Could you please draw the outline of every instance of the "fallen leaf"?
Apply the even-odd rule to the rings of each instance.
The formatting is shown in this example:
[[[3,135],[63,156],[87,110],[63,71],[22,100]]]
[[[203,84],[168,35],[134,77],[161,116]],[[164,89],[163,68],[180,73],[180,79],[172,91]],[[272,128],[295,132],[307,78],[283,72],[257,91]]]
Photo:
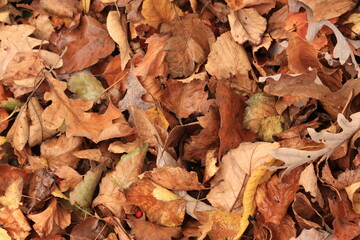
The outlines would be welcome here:
[[[52,100],[52,104],[46,108],[42,114],[42,118],[44,122],[44,127],[48,129],[58,129],[63,123],[65,121],[67,136],[84,136],[91,139],[95,142],[98,142],[110,138],[124,136],[131,134],[132,131],[129,125],[124,121],[119,126],[113,124],[116,119],[122,119],[123,117],[120,111],[110,103],[105,113],[101,115],[97,113],[87,112],[92,106],[93,102],[83,99],[69,99],[64,92],[66,88],[66,83],[60,81],[48,75],[48,80],[52,87],[50,92],[45,92],[44,99],[48,101]],[[113,131],[117,129],[117,133]]]
[[[347,187],[345,189],[352,204],[353,210],[358,214],[360,214],[360,193],[358,193],[358,191],[360,187],[360,182],[356,182]]]
[[[304,193],[298,192],[295,197],[292,207],[295,217],[301,229],[314,227],[319,228],[324,225],[324,220],[317,210],[313,207],[311,203]]]
[[[121,191],[127,188],[133,183],[137,181],[138,176],[141,172],[144,165],[144,159],[148,149],[146,144],[141,146],[139,146],[131,152],[124,154],[116,165],[114,170],[106,174],[106,176],[102,178],[100,185],[99,193],[97,197],[92,201],[92,206],[102,205],[108,208],[115,216],[120,217],[123,211],[123,207],[127,204],[124,193]]]
[[[253,7],[261,9],[266,9],[267,11],[271,9],[271,8],[275,6],[275,1],[273,0],[226,0],[226,1],[228,4],[234,11],[239,9],[249,7]],[[261,11],[261,14],[267,13],[266,12]]]
[[[52,172],[47,169],[40,169],[34,173],[30,181],[30,183],[28,193],[29,199],[27,207],[31,210],[31,209],[35,207],[40,203],[44,201],[50,196],[52,188],[54,184],[54,176]]]
[[[350,10],[355,6],[355,3],[350,0],[340,1],[332,0],[328,1],[320,0],[313,1],[309,0],[302,0],[301,2],[307,5],[312,11],[313,16],[309,20],[313,22],[338,17]]]
[[[303,171],[300,176],[299,185],[301,185],[303,186],[305,191],[310,193],[313,198],[314,196],[314,200],[318,203],[320,207],[324,207],[324,201],[320,191],[317,184],[317,177],[315,173],[314,166],[313,164],[309,164]]]
[[[57,200],[53,198],[50,202],[48,206],[43,212],[35,214],[29,214],[28,216],[31,220],[35,222],[34,226],[33,226],[36,231],[41,237],[46,236],[51,233],[55,225],[55,224],[61,228],[62,229],[64,229],[70,225],[71,221],[70,212],[69,212],[60,205],[58,204]]]
[[[268,182],[264,183],[259,186],[255,196],[257,207],[259,212],[263,214],[265,218],[265,222],[270,222],[276,224],[280,224],[286,214],[288,208],[295,197],[295,193],[298,191],[299,187],[298,183],[300,176],[300,174],[303,169],[299,167],[293,170],[291,175],[289,174],[282,177],[282,178],[278,175],[274,175]]]
[[[229,78],[234,75],[247,75],[251,67],[248,57],[245,50],[242,45],[237,44],[232,37],[230,32],[224,32],[221,36],[217,38],[215,43],[212,45],[210,53],[208,57],[208,61],[205,67],[208,73],[215,76],[219,79],[225,79]]]
[[[161,0],[157,1],[151,0],[144,0],[143,2],[141,14],[144,16],[145,20],[146,23],[151,26],[155,27],[161,23],[166,22],[172,21],[173,20],[180,16],[183,16],[184,14],[180,8],[179,8],[174,4],[166,0]]]
[[[104,91],[105,90],[102,85],[100,81],[96,79],[96,77],[89,72],[87,71],[81,71],[74,74],[67,80],[67,84],[68,88],[71,92],[75,94],[76,98],[82,98],[86,100],[93,101],[97,100],[97,99]]]
[[[147,240],[151,240],[155,239],[160,240],[170,240],[174,238],[180,238],[181,228],[177,227],[164,227],[142,220],[138,220],[134,222],[131,232],[135,237],[136,239]]]
[[[231,149],[238,147],[241,142],[251,142],[256,139],[256,135],[243,127],[243,122],[246,105],[242,97],[236,94],[227,87],[221,82],[217,86],[216,97],[219,108],[221,125],[220,126],[219,133],[220,143],[219,156],[221,156],[225,153]]]
[[[134,72],[135,76],[137,76],[142,86],[148,91],[150,95],[156,99],[160,99],[162,92],[162,88],[160,82],[156,77],[160,76],[167,77],[169,70],[167,64],[163,61],[167,53],[164,49],[166,42],[170,36],[167,34],[154,34],[146,40],[148,47],[147,51],[145,55],[139,63],[135,65]]]
[[[147,179],[143,179],[135,183],[129,187],[126,191],[126,199],[135,205],[139,206],[143,210],[150,221],[159,224],[170,227],[178,226],[181,225],[184,219],[186,201],[171,192]]]
[[[25,239],[29,234],[31,230],[31,228],[26,218],[20,209],[18,209],[12,210],[6,207],[2,207],[1,209],[0,207],[0,223],[2,226],[7,232],[9,236],[13,239]]]
[[[245,9],[240,9],[236,11],[231,11],[229,15],[228,15],[231,32],[233,38],[237,43],[242,44],[248,41],[253,45],[257,45],[261,43],[263,35],[266,29],[267,23],[266,19],[261,16],[254,8],[243,8]]]
[[[336,238],[341,239],[352,239],[360,234],[359,215],[354,212],[349,201],[348,201],[346,197],[341,199],[337,198],[336,200],[329,200],[329,206],[331,212],[335,218],[332,223],[334,229],[333,234]]]
[[[198,182],[198,177],[196,173],[191,171],[191,172],[179,167],[173,167],[165,165],[166,166],[156,168],[155,170],[149,172],[145,172],[144,176],[148,178],[153,182],[167,189],[172,190],[182,190],[187,191],[196,190],[200,190],[204,189],[204,186]]]
[[[218,149],[219,145],[219,138],[218,134],[220,126],[220,118],[218,110],[218,107],[214,106],[210,106],[208,112],[206,112],[204,116],[198,117],[198,121],[203,129],[198,133],[194,135],[189,138],[188,143],[185,144],[184,149],[184,153],[183,160],[189,160],[194,159],[204,161],[207,153],[209,149]]]
[[[89,170],[85,175],[83,179],[75,188],[71,193],[70,191],[70,200],[71,204],[75,204],[76,203],[80,205],[82,207],[86,207],[90,206],[92,201],[94,192],[97,186],[104,168],[104,164],[100,164],[94,168]]]
[[[97,20],[87,15],[82,17],[81,18],[81,25],[70,32],[65,27],[58,33],[52,34],[50,38],[51,45],[50,49],[60,54],[67,48],[66,52],[63,56],[64,66],[57,70],[60,73],[70,73],[81,70],[94,64],[100,59],[110,55],[114,49],[115,45],[113,41],[107,32]]]
[[[313,151],[293,149],[289,148],[279,148],[269,153],[276,158],[285,162],[285,164],[279,167],[275,167],[271,169],[287,168],[283,174],[286,175],[293,169],[306,163],[316,159],[322,156],[329,158],[332,153],[344,142],[347,140],[360,129],[360,113],[354,113],[349,117],[353,120],[350,122],[340,113],[337,120],[338,124],[343,130],[342,132],[338,133],[323,132],[318,133],[313,129],[309,128],[307,129],[312,140],[318,143],[324,143],[325,147],[322,149]]]
[[[59,183],[59,188],[61,192],[65,192],[70,189],[72,192],[78,184],[82,181],[82,177],[77,171],[70,167],[66,166],[62,166],[61,168],[57,169],[55,173],[58,177],[62,179]]]
[[[199,219],[200,223],[205,224],[210,223],[211,229],[207,234],[210,238],[214,240],[231,239],[235,236],[239,228],[239,224],[241,216],[235,213],[222,211],[217,209],[211,210],[213,211],[196,212],[196,215]]]
[[[41,157],[46,158],[51,169],[57,169],[63,166],[67,166],[75,168],[79,160],[74,155],[73,157],[72,153],[80,149],[84,138],[78,137],[67,137],[64,135],[62,135],[58,138],[52,138],[47,140],[42,143],[40,147]]]
[[[162,95],[161,100],[165,107],[176,114],[178,118],[188,118],[192,114],[197,114],[202,113],[204,104],[207,102],[208,95],[205,91],[206,82],[201,80],[196,79],[188,83],[184,83],[180,81],[170,80],[166,82],[166,88]]]
[[[241,209],[235,209],[234,207],[240,208],[242,206],[234,205],[239,201],[241,205],[246,184],[253,171],[258,167],[273,159],[272,157],[268,155],[268,152],[279,147],[278,143],[268,143],[260,142],[258,143],[242,143],[236,148],[229,151],[222,159],[219,165],[219,169],[210,183],[212,187],[207,197],[208,200],[214,207],[219,208],[225,211],[246,211]]]
[[[196,64],[202,63],[206,58],[210,51],[210,46],[215,40],[212,32],[209,27],[204,24],[196,15],[188,14],[170,23],[161,24],[160,33],[171,33],[171,37],[166,42],[164,48],[167,52],[165,60],[169,67],[171,77],[173,78],[190,76],[194,71]]]
[[[29,135],[29,125],[28,118],[26,113],[27,109],[28,108],[24,105],[25,106],[21,107],[20,111],[13,125],[7,134],[7,138],[12,142],[12,146],[19,151],[23,150],[28,141]]]
[[[97,218],[93,217],[89,217],[77,225],[73,228],[70,234],[71,239],[74,240],[92,240],[97,238],[104,239],[105,237],[104,235],[108,232],[105,227],[106,225],[105,223]]]
[[[121,14],[117,11],[111,11],[108,13],[107,20],[107,29],[109,33],[109,34],[112,38],[118,45],[119,50],[121,55],[121,70],[125,69],[126,65],[131,58],[132,51],[128,42],[128,39],[126,27],[126,16]]]
[[[306,229],[302,230],[301,234],[296,238],[293,237],[289,240],[306,240],[310,239],[317,240],[321,240],[325,239],[331,235],[331,234],[327,232],[322,230],[317,230],[316,228],[312,228],[310,229]]]

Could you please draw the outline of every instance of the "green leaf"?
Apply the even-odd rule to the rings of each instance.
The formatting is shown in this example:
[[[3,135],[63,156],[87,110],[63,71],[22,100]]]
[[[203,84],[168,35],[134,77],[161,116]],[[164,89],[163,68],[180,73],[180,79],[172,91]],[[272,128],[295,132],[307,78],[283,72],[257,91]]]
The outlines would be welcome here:
[[[77,204],[84,208],[89,207],[92,201],[93,195],[93,194],[97,186],[104,168],[104,164],[101,164],[94,168],[95,169],[90,170],[86,173],[82,182],[80,182],[70,194],[70,201],[73,205],[76,201]]]

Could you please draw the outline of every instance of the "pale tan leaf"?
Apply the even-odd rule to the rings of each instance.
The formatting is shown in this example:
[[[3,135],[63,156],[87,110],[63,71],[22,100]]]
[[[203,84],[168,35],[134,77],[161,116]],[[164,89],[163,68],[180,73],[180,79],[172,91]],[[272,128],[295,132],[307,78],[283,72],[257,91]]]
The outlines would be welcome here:
[[[29,136],[29,126],[27,114],[27,108],[25,104],[23,107],[21,107],[20,111],[13,125],[9,131],[7,135],[7,137],[12,143],[14,148],[20,151],[24,148],[28,140]]]
[[[70,189],[70,190],[74,190],[74,189],[82,180],[82,175],[80,175],[77,171],[70,167],[66,166],[62,166],[61,168],[57,169],[55,173],[58,177],[62,179],[59,184],[59,189],[60,187],[61,192],[65,192]]]
[[[257,45],[261,43],[263,35],[266,29],[267,24],[266,19],[261,16],[254,8],[248,8],[244,9],[240,9],[237,11],[231,11],[228,17],[232,35],[234,40],[240,44],[242,44],[248,40],[252,45]]]
[[[128,61],[131,59],[131,49],[128,40],[126,24],[126,16],[120,13],[120,15],[119,15],[118,11],[110,11],[108,14],[107,19],[107,23],[106,23],[109,34],[112,38],[118,45],[121,56],[121,69],[124,70]]]
[[[163,22],[167,22],[171,21],[180,16],[183,16],[184,14],[180,8],[179,8],[174,4],[167,0],[144,0],[143,2],[141,14],[143,15],[147,24],[151,26],[155,27],[161,23]]]
[[[205,67],[208,73],[215,76],[219,79],[225,79],[237,74],[247,75],[251,67],[248,57],[244,48],[240,45],[236,43],[232,37],[230,32],[226,32],[221,35],[212,46],[211,52],[208,57],[208,61]]]

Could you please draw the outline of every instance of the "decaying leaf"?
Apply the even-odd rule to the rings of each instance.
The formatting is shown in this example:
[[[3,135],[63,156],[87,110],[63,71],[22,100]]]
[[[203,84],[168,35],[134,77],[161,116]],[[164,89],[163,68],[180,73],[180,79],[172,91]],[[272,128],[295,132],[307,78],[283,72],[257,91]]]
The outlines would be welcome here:
[[[143,179],[135,183],[129,187],[126,191],[126,196],[127,200],[136,205],[140,207],[146,214],[150,221],[159,224],[170,227],[179,226],[183,222],[185,213],[185,209],[186,201],[174,194],[168,190],[158,185],[147,179]]]

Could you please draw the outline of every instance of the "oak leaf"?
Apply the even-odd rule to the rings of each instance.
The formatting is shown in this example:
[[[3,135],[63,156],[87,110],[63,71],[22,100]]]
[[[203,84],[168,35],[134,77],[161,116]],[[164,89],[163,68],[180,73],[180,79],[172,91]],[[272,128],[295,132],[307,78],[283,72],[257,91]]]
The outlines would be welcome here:
[[[90,112],[86,112],[92,107],[93,103],[90,101],[83,99],[69,99],[64,92],[67,88],[66,83],[60,81],[48,75],[48,80],[51,85],[51,91],[44,94],[44,99],[48,101],[51,100],[52,104],[46,108],[42,114],[42,118],[44,123],[44,127],[48,129],[57,129],[65,122],[67,136],[84,136],[91,139],[96,142],[111,138],[129,135],[132,131],[119,110],[110,103],[105,113],[101,115],[101,114]],[[120,119],[120,122],[115,122]]]

